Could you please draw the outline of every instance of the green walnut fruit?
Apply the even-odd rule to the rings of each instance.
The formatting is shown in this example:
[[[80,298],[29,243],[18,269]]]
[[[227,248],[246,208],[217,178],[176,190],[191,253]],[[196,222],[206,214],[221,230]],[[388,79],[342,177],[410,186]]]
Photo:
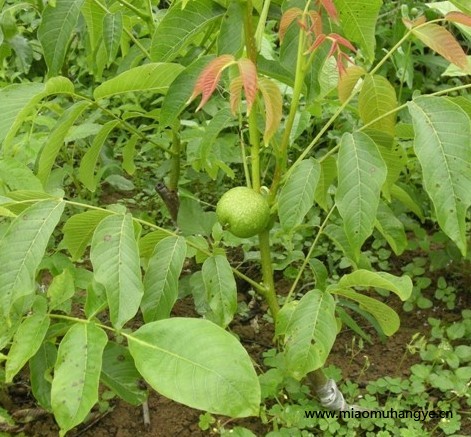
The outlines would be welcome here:
[[[235,187],[226,192],[220,199],[217,205],[216,212],[219,221],[223,227],[227,229],[236,236],[242,238],[248,238],[256,235],[267,228],[270,218],[270,211],[268,203],[262,195],[247,187]]]

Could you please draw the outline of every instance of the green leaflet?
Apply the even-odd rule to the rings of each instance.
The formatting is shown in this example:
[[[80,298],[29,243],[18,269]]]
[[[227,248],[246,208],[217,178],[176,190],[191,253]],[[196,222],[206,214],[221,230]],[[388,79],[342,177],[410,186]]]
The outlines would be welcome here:
[[[152,61],[165,62],[170,62],[179,55],[180,50],[188,44],[208,25],[219,18],[225,13],[225,9],[216,3],[210,0],[199,0],[190,2],[183,10],[180,4],[176,3],[171,7],[160,22],[153,36],[150,51]]]
[[[72,256],[72,260],[76,261],[81,258],[91,240],[96,227],[105,217],[109,216],[113,212],[109,211],[90,210],[85,212],[74,215],[68,219],[63,228],[63,242],[65,246],[69,251]]]
[[[321,172],[319,162],[311,158],[301,162],[295,168],[288,178],[280,193],[278,204],[278,212],[281,225],[285,231],[290,231],[302,223],[302,221],[311,208],[314,202],[314,196]]]
[[[78,172],[78,176],[80,180],[85,186],[88,189],[93,192],[96,190],[97,183],[97,179],[95,176],[95,169],[100,151],[105,141],[110,133],[120,122],[119,120],[113,120],[106,123],[94,139],[91,147],[87,151],[81,160]]]
[[[186,254],[186,243],[184,238],[169,236],[158,242],[150,259],[144,279],[144,294],[141,307],[146,323],[157,320],[169,317],[172,308],[178,296],[178,279],[182,269]]]
[[[394,214],[393,212],[384,202],[380,201],[377,214],[377,219],[374,225],[386,240],[396,255],[400,255],[406,248],[408,243],[403,224]]]
[[[373,230],[381,189],[386,179],[387,171],[386,166],[376,145],[369,136],[360,132],[350,134],[344,134],[341,141],[338,159],[338,186],[335,199],[338,210],[344,221],[344,227],[348,240],[354,251],[355,260],[358,261],[362,244],[371,234]]]
[[[391,336],[399,329],[400,323],[399,317],[395,311],[384,303],[372,298],[353,291],[348,288],[337,288],[333,286],[330,291],[333,293],[346,297],[359,303],[361,308],[371,314],[377,321],[386,336]]]
[[[123,31],[123,19],[122,14],[119,10],[118,12],[110,14],[106,14],[103,20],[103,40],[105,48],[108,58],[108,66],[112,63],[116,57],[120,44]]]
[[[110,318],[114,328],[121,329],[125,323],[135,316],[139,308],[143,293],[138,248],[134,233],[133,221],[130,214],[122,215],[116,214],[103,219],[97,227],[93,236],[90,257],[94,270],[94,279],[105,287],[108,304],[110,311]]]
[[[314,198],[320,207],[326,211],[328,211],[332,203],[328,194],[328,191],[331,185],[334,181],[337,176],[337,171],[336,160],[331,156],[321,161],[320,168],[320,172],[319,181],[317,184],[315,193]]]
[[[194,408],[231,417],[245,417],[259,414],[260,385],[249,355],[235,337],[210,321],[201,319],[175,317],[146,324],[131,335],[127,335],[129,347],[137,368],[146,381],[157,391],[166,397]]]
[[[45,97],[52,94],[68,94],[73,93],[74,87],[72,83],[69,79],[62,77],[55,77],[48,80],[45,84],[33,83],[28,83],[14,84],[0,89],[0,100],[2,103],[2,117],[0,117],[0,144],[3,140],[2,150],[5,152],[21,126],[36,104]]]
[[[244,47],[244,7],[243,3],[236,1],[230,1],[228,7],[221,24],[219,35],[217,39],[217,51],[218,55],[227,54],[232,54],[238,57],[240,56]]]
[[[202,272],[206,293],[206,299],[212,312],[207,313],[206,317],[220,326],[224,328],[232,321],[233,317],[237,310],[237,287],[231,267],[226,257],[221,255],[216,255],[206,259],[202,267]]]
[[[393,275],[385,272],[376,272],[360,269],[343,276],[337,284],[341,287],[373,287],[382,288],[394,292],[403,301],[407,300],[410,296],[412,292],[412,282],[409,276],[406,275],[399,277]]]
[[[205,128],[204,134],[201,140],[200,146],[201,168],[205,170],[211,178],[215,180],[218,174],[219,167],[224,168],[224,163],[216,157],[213,149],[214,143],[215,143],[220,132],[225,129],[230,125],[234,118],[229,109],[222,109],[213,117]]]
[[[382,4],[382,0],[335,0],[335,5],[338,10],[342,27],[346,37],[352,41],[358,44],[370,62],[374,61],[374,54],[376,42],[375,39],[375,29],[379,11]]]
[[[28,113],[43,96],[43,92],[45,88],[44,84],[36,83],[23,83],[10,85],[0,89],[0,100],[2,103],[2,115],[0,118],[0,144],[7,138],[13,136],[24,121]]]
[[[136,166],[134,162],[134,159],[136,152],[135,150],[137,142],[139,141],[139,138],[135,133],[126,143],[123,148],[122,155],[122,161],[123,159],[122,167],[129,175],[133,175],[136,170]]]
[[[93,94],[95,99],[97,100],[128,92],[139,92],[146,91],[165,94],[172,82],[185,67],[178,64],[164,63],[151,63],[132,68],[105,82],[100,85],[95,89]]]
[[[310,291],[303,296],[299,302],[295,302],[291,305],[283,308],[279,313],[276,323],[276,336],[284,336],[284,348],[283,353],[285,357],[287,369],[292,376],[298,380],[302,378],[308,373],[322,367],[326,360],[334,343],[337,333],[337,323],[335,317],[335,302],[331,294],[316,289]]]
[[[56,0],[56,7],[47,4],[43,11],[41,23],[38,29],[38,38],[43,48],[44,56],[46,62],[49,70],[49,76],[56,76],[62,67],[70,39],[78,21],[80,10],[84,0]]]
[[[397,108],[397,103],[396,94],[394,89],[387,79],[379,75],[369,75],[368,73],[365,77],[358,99],[358,107],[361,118],[364,124],[372,123],[368,129],[376,130],[389,135],[393,137],[395,133],[396,114],[394,113],[385,116],[385,114]],[[383,117],[379,120],[374,122],[378,117]]]
[[[5,158],[0,160],[0,183],[8,186],[9,191],[22,190],[22,189],[36,191],[42,191],[43,187],[41,183],[28,166],[17,160],[12,158]]]
[[[51,411],[51,383],[48,377],[55,364],[57,356],[57,347],[52,343],[44,341],[34,356],[30,359],[29,364],[31,384],[31,388],[35,399],[39,404],[42,407],[48,411]]]
[[[47,291],[47,295],[49,300],[49,309],[52,310],[60,309],[62,305],[74,296],[75,292],[75,286],[74,277],[70,269],[65,268],[60,274],[54,277]]]
[[[15,333],[11,347],[9,351],[5,367],[5,383],[11,383],[14,377],[23,367],[26,363],[39,349],[43,341],[49,326],[50,320],[47,311],[47,302],[45,298],[41,296],[37,296],[32,311],[22,322]]]
[[[65,202],[54,200],[52,201],[40,201],[26,209],[12,221],[8,229],[0,241],[0,300],[1,316],[8,318],[13,303],[20,297],[30,295],[35,292],[35,280],[36,271],[42,259],[50,237],[62,214]]]
[[[98,400],[98,389],[100,374],[102,366],[102,354],[108,339],[106,334],[103,330],[92,323],[76,323],[68,331],[63,338],[59,346],[57,359],[54,370],[54,376],[51,391],[51,405],[55,418],[61,429],[59,436],[63,437],[67,431],[84,421],[93,406]]]
[[[471,6],[467,0],[450,0],[452,4],[453,4],[464,12],[471,15]]]
[[[57,122],[54,128],[51,132],[41,152],[38,164],[37,176],[45,186],[50,176],[52,167],[60,150],[64,143],[65,138],[73,124],[90,105],[88,101],[79,101],[68,108],[62,115]]]
[[[471,134],[470,119],[461,107],[447,99],[438,97],[420,97],[408,104],[415,131],[414,149],[422,168],[424,186],[434,205],[438,222],[443,231],[451,238],[465,257],[467,249],[465,215],[471,203]]]
[[[109,341],[106,346],[103,353],[103,365],[101,373],[101,381],[105,384],[119,396],[127,402],[133,405],[141,405],[147,398],[147,390],[140,388],[139,381],[141,377],[135,366],[134,361],[127,347],[117,343]]]
[[[83,16],[87,27],[87,32],[86,32],[90,45],[91,50],[94,54],[101,40],[103,33],[103,22],[106,12],[102,10],[95,0],[84,0],[81,10]]]

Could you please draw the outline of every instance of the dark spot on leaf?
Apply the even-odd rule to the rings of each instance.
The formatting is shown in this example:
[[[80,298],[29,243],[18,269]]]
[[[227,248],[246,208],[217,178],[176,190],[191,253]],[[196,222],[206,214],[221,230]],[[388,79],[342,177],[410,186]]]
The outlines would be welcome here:
[[[118,361],[125,361],[125,356],[123,355],[118,355],[117,358]]]
[[[112,239],[111,235],[108,234],[104,236],[103,240],[106,241],[110,241]]]

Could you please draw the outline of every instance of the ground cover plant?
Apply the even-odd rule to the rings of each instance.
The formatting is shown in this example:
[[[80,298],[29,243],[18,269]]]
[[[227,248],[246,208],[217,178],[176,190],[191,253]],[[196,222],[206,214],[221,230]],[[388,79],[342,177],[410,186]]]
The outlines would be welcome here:
[[[133,405],[145,404],[149,390],[204,412],[199,427],[237,435],[253,435],[234,419],[257,416],[271,435],[307,435],[312,428],[327,435],[415,435],[438,430],[448,436],[461,430],[457,412],[470,407],[470,315],[463,310],[461,322],[447,327],[432,318],[434,340],[412,343],[424,362],[413,368],[409,381],[384,376],[366,387],[370,396],[357,403],[359,388],[353,383],[337,388],[338,373],[324,366],[342,326],[346,326],[365,341],[376,342],[399,330],[398,301],[408,311],[433,304],[422,292],[431,285],[419,256],[402,269],[391,269],[388,260],[418,246],[438,269],[452,262],[469,267],[469,207],[471,203],[471,104],[467,94],[471,66],[465,50],[471,38],[471,9],[464,0],[430,3],[371,0],[265,1],[184,0],[171,2],[95,0],[0,1],[0,106],[0,334],[2,397],[18,375],[26,374],[37,405],[54,415],[62,436],[85,421],[96,403],[106,407],[106,396],[118,396]],[[302,415],[303,410],[374,410],[373,395],[409,393],[403,404],[384,398],[384,408],[455,411],[455,421],[424,423],[355,420],[344,426],[335,418],[313,422]],[[273,340],[260,363],[254,361],[230,326],[235,317],[250,317],[250,307],[238,301],[238,290],[263,311],[263,328],[272,325]],[[457,291],[440,276],[434,297],[455,310]],[[174,317],[171,313],[178,299],[190,298],[199,317]],[[420,395],[426,387],[454,394],[438,403],[422,403]],[[235,427],[214,426],[216,416],[225,416]],[[276,281],[283,277],[291,284],[282,293]],[[365,332],[363,319],[373,327],[378,340]]]

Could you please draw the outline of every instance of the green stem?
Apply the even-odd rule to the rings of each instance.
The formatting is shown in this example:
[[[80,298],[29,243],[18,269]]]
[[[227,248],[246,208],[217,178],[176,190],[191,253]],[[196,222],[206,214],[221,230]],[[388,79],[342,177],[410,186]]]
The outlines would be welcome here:
[[[268,14],[271,1],[272,0],[265,0],[263,6],[255,34],[255,45],[257,52],[259,52],[261,48],[262,43],[263,33],[265,29],[266,22]]]
[[[277,160],[271,187],[270,192],[271,202],[275,197],[282,177],[286,170],[288,158],[288,151],[290,136],[294,121],[297,112],[305,76],[305,60],[304,56],[305,46],[305,34],[303,29],[300,29],[299,34],[295,79],[292,98],[290,106],[290,111],[285,125],[283,134],[278,152]]]
[[[252,188],[251,178],[247,160],[243,130],[242,125],[242,117],[240,113],[239,114],[239,140],[241,151],[241,155],[244,172],[245,177],[246,181],[246,185],[248,188]]]
[[[259,241],[263,281],[264,287],[264,293],[263,295],[268,305],[272,316],[275,322],[280,308],[278,303],[274,281],[273,269],[271,257],[271,253],[269,235],[269,231],[266,230],[259,234]]]
[[[255,65],[256,63],[257,53],[255,40],[254,37],[252,16],[253,6],[251,0],[247,0],[245,3],[244,26],[245,43],[246,47],[247,56]]]
[[[260,139],[258,130],[257,126],[256,113],[255,109],[253,108],[249,115],[249,133],[251,149],[251,157],[252,179],[252,188],[259,194],[261,186],[260,167]]]
[[[78,323],[87,324],[92,323],[101,328],[110,331],[117,333],[118,332],[116,329],[88,319],[75,318],[75,317],[68,316],[56,314],[51,314],[50,312],[49,317],[53,319],[66,320],[71,322]]]
[[[170,174],[168,187],[170,191],[178,192],[178,185],[180,174],[180,169],[181,165],[180,160],[181,148],[181,144],[179,132],[179,123],[175,123],[177,124],[172,127],[172,150],[173,154],[172,158]]]

